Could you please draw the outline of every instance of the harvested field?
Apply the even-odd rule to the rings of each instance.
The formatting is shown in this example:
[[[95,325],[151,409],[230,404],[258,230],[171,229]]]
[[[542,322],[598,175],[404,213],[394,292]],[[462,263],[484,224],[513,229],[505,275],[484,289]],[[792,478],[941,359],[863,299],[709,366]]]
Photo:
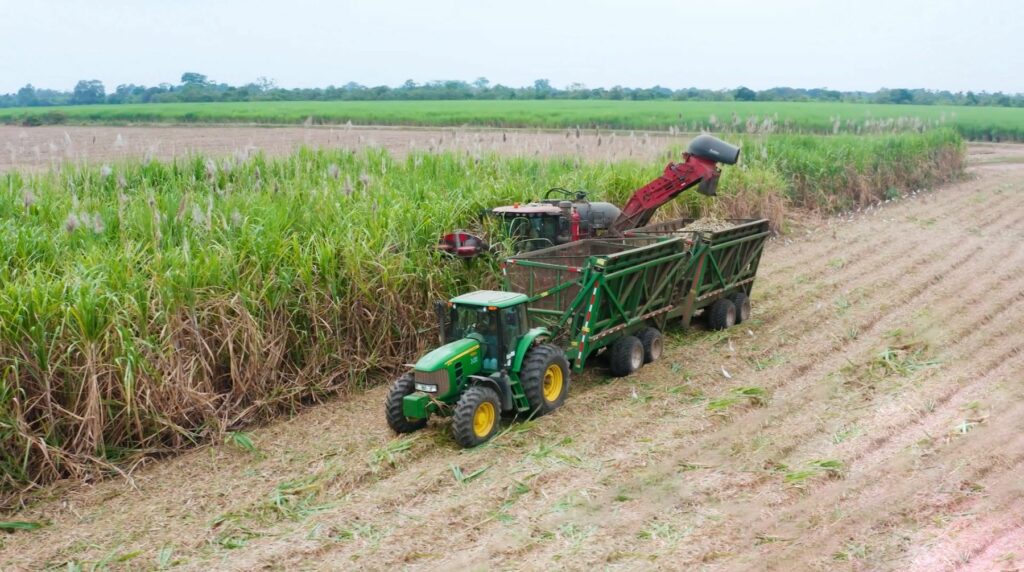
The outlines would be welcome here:
[[[673,332],[662,360],[625,379],[610,381],[598,366],[576,380],[567,406],[549,417],[512,425],[491,444],[472,450],[458,450],[439,421],[413,437],[394,438],[382,416],[383,387],[251,431],[252,448],[241,437],[138,469],[130,479],[54,488],[53,498],[4,519],[46,523],[42,529],[3,536],[0,568],[13,569],[76,564],[145,569],[164,564],[185,569],[436,569],[497,568],[787,570],[989,570],[1024,566],[1024,487],[1019,477],[1024,458],[1019,426],[1023,411],[1024,341],[1019,330],[1024,314],[1024,170],[1017,147],[990,147],[970,180],[848,216],[807,223],[805,231],[769,245],[753,295],[755,321],[723,333]]]
[[[507,156],[579,156],[597,160],[651,160],[664,155],[667,148],[673,145],[682,148],[694,135],[688,134],[578,130],[541,131],[536,129],[480,130],[461,128],[428,129],[373,127],[233,127],[219,126],[197,127],[144,126],[140,127],[62,126],[24,127],[0,125],[0,172],[13,169],[45,169],[66,162],[85,162],[97,165],[128,159],[152,158],[162,160],[181,158],[197,153],[212,157],[246,156],[258,150],[273,158],[290,154],[303,146],[322,149],[358,149],[368,147],[380,147],[400,158],[410,151],[464,151],[478,154],[494,152]]]
[[[322,124],[399,125],[430,127],[473,125],[485,127],[568,128],[636,129],[749,133],[883,134],[901,132],[919,132],[940,127],[953,128],[966,139],[985,141],[1020,141],[1024,136],[1024,111],[1015,107],[920,105],[806,101],[693,101],[565,100],[327,101],[276,101],[110,104],[0,109],[0,123],[16,125],[99,124],[144,124],[163,123],[192,125],[215,124],[312,125]]]

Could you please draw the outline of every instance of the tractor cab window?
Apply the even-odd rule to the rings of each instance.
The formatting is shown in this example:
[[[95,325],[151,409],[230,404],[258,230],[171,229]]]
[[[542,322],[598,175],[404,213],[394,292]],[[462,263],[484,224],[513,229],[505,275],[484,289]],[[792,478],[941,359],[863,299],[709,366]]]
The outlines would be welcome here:
[[[485,307],[467,306],[458,306],[453,310],[452,331],[453,335],[452,339],[471,337],[479,340],[483,346],[484,351],[483,362],[485,369],[497,369],[496,365],[500,354],[499,341],[500,328],[498,312],[490,311]]]
[[[483,366],[485,370],[496,371],[509,365],[510,353],[513,352],[519,340],[529,329],[525,305],[520,305],[499,309],[493,307],[457,306],[452,310],[450,335],[449,339],[470,338],[477,339],[483,346]]]
[[[501,309],[502,337],[506,354],[511,353],[516,348],[519,338],[525,334],[528,328],[526,320],[526,312],[523,304]]]

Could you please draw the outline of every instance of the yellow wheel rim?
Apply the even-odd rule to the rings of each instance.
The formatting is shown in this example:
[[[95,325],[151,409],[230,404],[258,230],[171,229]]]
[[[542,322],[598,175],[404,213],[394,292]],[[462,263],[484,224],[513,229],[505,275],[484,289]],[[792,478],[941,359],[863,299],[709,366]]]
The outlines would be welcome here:
[[[563,373],[561,368],[556,364],[552,364],[546,369],[543,384],[543,395],[546,401],[551,402],[556,401],[562,393],[563,385]]]
[[[497,417],[495,408],[492,403],[485,401],[480,404],[474,413],[473,422],[473,428],[474,432],[477,437],[485,437],[489,435],[493,428]]]

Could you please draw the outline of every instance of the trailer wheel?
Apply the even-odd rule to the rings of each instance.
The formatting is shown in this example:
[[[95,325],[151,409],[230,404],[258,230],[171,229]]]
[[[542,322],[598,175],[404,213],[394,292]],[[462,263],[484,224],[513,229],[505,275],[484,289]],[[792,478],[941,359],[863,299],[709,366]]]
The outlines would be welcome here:
[[[415,390],[413,377],[411,373],[407,373],[394,381],[387,397],[385,411],[388,424],[396,433],[409,433],[421,429],[427,425],[427,419],[412,419],[405,416],[403,409],[403,397],[412,394]]]
[[[644,363],[645,352],[643,344],[640,339],[634,336],[624,336],[611,345],[610,352],[610,365],[612,376],[621,377],[631,374],[640,368]]]
[[[554,345],[544,344],[530,349],[525,358],[520,374],[520,380],[532,413],[537,417],[549,413],[562,406],[569,392],[570,372],[569,365],[562,349]]]
[[[736,319],[737,315],[736,306],[728,299],[722,298],[713,303],[708,310],[709,314],[708,322],[710,327],[714,330],[723,330],[733,326],[737,321]]]
[[[736,309],[735,323],[739,324],[749,320],[751,313],[751,305],[749,297],[744,292],[736,292],[728,298],[732,302]]]
[[[492,388],[483,386],[473,386],[466,390],[459,399],[454,412],[452,425],[454,438],[459,445],[466,448],[474,447],[490,439],[498,430],[501,410],[500,399],[497,393]]]
[[[660,358],[663,351],[663,338],[662,333],[656,328],[652,327],[648,327],[641,330],[637,333],[637,338],[642,342],[644,353],[644,363],[650,363]]]

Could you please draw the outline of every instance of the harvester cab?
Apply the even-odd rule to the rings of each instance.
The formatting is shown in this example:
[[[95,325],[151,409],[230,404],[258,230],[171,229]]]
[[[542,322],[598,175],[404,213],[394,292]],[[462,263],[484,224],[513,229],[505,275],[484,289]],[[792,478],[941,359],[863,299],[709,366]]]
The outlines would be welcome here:
[[[541,249],[585,238],[601,237],[621,215],[621,210],[609,202],[589,201],[585,191],[571,191],[558,187],[547,190],[543,199],[523,204],[519,203],[492,208],[484,212],[485,217],[497,222],[498,234],[512,243],[512,250],[517,253]],[[490,247],[483,238],[464,230],[444,234],[437,246],[442,252],[464,258],[470,258],[486,252]]]
[[[512,239],[516,252],[532,251],[581,239],[601,236],[621,214],[619,207],[607,202],[592,202],[587,199],[587,193],[583,191],[574,192],[558,187],[547,190],[543,199],[523,205],[517,204],[493,208],[486,214],[500,221],[504,235]]]

